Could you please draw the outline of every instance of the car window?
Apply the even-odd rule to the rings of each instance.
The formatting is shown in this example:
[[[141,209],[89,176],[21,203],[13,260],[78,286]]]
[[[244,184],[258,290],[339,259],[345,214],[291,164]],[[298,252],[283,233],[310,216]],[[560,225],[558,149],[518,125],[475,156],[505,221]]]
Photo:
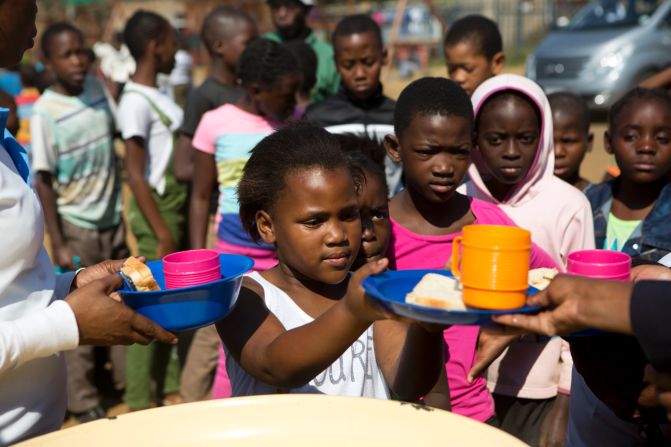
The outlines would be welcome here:
[[[594,29],[637,26],[647,22],[662,2],[662,0],[596,0],[591,2],[578,12],[568,25],[566,29],[575,30]]]

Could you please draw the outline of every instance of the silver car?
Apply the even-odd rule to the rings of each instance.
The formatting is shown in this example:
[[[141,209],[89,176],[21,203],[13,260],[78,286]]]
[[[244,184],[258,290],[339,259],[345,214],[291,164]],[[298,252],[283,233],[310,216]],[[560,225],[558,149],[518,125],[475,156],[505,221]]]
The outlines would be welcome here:
[[[537,82],[548,93],[561,90],[570,90],[584,97],[592,110],[606,110],[620,97],[639,82],[671,64],[671,0],[595,0],[585,6],[562,28],[552,31],[528,58],[526,65],[526,75]]]

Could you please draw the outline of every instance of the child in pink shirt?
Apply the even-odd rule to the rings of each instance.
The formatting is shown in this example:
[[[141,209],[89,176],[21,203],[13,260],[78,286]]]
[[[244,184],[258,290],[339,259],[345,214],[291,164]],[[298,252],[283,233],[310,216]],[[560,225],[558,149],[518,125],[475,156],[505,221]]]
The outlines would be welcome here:
[[[479,224],[514,225],[504,212],[491,204],[459,194],[455,190],[462,182],[468,167],[472,148],[474,119],[470,100],[464,91],[453,82],[442,78],[424,78],[410,84],[400,95],[394,115],[395,136],[386,136],[385,142],[388,154],[392,160],[403,164],[406,189],[397,194],[390,202],[392,229],[391,243],[388,251],[392,269],[430,269],[443,268],[450,258],[453,239],[460,234],[464,225]],[[484,422],[494,420],[494,404],[483,377],[478,377],[469,384],[467,378],[475,359],[479,328],[475,326],[452,326],[444,332],[446,367],[452,410],[456,413]],[[534,246],[532,250],[531,267],[554,267],[555,263],[546,253]],[[426,396],[427,405],[445,401],[446,390],[437,385],[433,392]]]

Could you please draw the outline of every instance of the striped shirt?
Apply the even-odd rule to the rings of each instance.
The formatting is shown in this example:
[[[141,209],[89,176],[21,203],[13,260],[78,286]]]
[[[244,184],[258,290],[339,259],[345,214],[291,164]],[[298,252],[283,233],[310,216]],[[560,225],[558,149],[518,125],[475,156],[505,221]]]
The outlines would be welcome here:
[[[89,77],[85,83],[83,93],[78,96],[68,96],[47,89],[34,105],[31,120],[32,167],[34,172],[42,171],[52,173],[59,215],[70,223],[86,229],[105,229],[119,224],[121,207],[120,185],[113,145],[114,117],[102,86],[95,78]]]
[[[204,114],[195,133],[192,143],[197,150],[214,156],[216,165],[219,188],[218,214],[216,219],[218,243],[217,247],[220,252],[248,255],[255,260],[255,269],[263,270],[275,264],[274,248],[270,245],[255,243],[243,228],[240,221],[237,187],[242,177],[244,167],[254,146],[273,131],[279,124],[271,122],[261,116],[249,113],[232,104],[226,104]]]

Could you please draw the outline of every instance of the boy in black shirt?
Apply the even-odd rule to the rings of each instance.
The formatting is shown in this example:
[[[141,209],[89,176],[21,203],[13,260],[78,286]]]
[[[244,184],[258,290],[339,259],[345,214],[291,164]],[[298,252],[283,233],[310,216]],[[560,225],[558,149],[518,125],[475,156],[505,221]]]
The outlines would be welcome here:
[[[384,95],[380,77],[382,68],[387,62],[387,51],[384,46],[380,29],[376,22],[366,15],[355,15],[346,17],[338,23],[332,37],[335,56],[336,67],[341,77],[341,83],[339,92],[307,108],[306,119],[324,127],[332,133],[347,133],[366,134],[371,137],[381,140],[385,135],[393,133],[393,117],[395,102]],[[386,159],[386,175],[390,194],[397,192],[400,187],[400,167]]]

